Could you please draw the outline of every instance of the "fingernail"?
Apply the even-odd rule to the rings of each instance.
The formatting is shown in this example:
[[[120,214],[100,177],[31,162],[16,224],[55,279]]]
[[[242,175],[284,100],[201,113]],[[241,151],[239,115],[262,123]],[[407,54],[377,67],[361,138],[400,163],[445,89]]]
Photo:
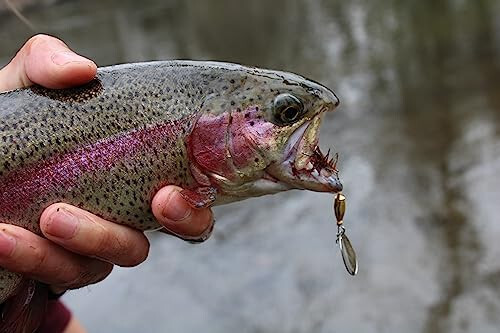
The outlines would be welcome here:
[[[173,221],[179,221],[183,220],[188,217],[192,213],[192,209],[186,201],[182,197],[179,192],[173,192],[169,197],[162,211],[162,215],[166,218]]]
[[[58,208],[55,212],[50,215],[49,220],[47,227],[46,232],[52,236],[64,239],[68,239],[72,238],[75,234],[79,223],[79,219],[67,210],[62,208]]]
[[[9,257],[12,253],[16,244],[16,242],[15,238],[9,235],[4,231],[0,231],[0,256],[3,257]]]
[[[52,61],[57,65],[63,66],[71,62],[89,62],[89,60],[81,56],[69,51],[62,51],[60,52],[54,53],[52,56]]]
[[[198,244],[206,241],[211,235],[214,229],[215,224],[215,220],[216,219],[212,218],[212,222],[210,226],[199,236],[195,238],[187,240],[189,242],[194,244]]]

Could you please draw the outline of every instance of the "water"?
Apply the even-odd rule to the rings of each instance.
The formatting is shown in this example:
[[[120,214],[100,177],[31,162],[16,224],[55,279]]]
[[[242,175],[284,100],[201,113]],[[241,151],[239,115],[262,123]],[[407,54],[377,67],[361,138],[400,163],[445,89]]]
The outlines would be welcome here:
[[[142,60],[180,58],[221,60],[295,71],[333,87],[342,100],[340,110],[326,118],[322,128],[321,147],[334,147],[340,154],[340,168],[347,198],[346,227],[358,254],[360,270],[354,279],[346,273],[334,239],[335,228],[330,195],[297,191],[216,208],[217,224],[213,238],[198,247],[160,235],[151,234],[152,249],[148,261],[135,269],[118,269],[103,283],[66,294],[65,300],[91,332],[303,332],[497,332],[500,325],[500,227],[497,210],[500,194],[500,26],[500,3],[493,1],[339,1],[314,0],[245,1],[81,1],[58,2],[22,10],[38,30],[62,37],[71,47],[96,60],[99,65]],[[0,13],[0,65],[5,63],[31,32],[13,15]]]

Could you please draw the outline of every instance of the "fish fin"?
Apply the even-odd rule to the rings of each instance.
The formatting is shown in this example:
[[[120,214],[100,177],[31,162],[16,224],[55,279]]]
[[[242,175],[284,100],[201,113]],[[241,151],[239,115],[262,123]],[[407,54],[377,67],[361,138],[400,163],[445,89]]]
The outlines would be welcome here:
[[[3,305],[1,310],[0,327],[0,333],[32,333],[36,331],[43,319],[46,311],[48,296],[48,286],[40,282],[26,279],[21,282],[14,295],[9,298]]]
[[[212,205],[215,201],[217,192],[216,188],[212,187],[199,187],[194,190],[190,190],[184,189],[180,193],[185,200],[194,208],[206,208]]]

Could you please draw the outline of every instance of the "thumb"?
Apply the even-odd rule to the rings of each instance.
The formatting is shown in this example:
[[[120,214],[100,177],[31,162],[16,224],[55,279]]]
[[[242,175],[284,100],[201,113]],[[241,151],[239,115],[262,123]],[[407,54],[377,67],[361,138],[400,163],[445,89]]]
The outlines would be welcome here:
[[[213,229],[213,213],[209,208],[197,209],[193,208],[184,200],[180,194],[181,188],[176,186],[170,185],[159,190],[153,198],[151,207],[154,215],[159,223],[164,227],[161,231],[167,234],[173,235],[187,241],[200,242],[208,239]]]
[[[45,35],[36,35],[27,41],[7,66],[0,70],[0,91],[10,90],[28,86],[34,83],[50,88],[63,88],[73,86],[80,85],[89,81],[95,77],[97,68],[94,62],[79,55],[70,50],[63,42],[56,38]]]

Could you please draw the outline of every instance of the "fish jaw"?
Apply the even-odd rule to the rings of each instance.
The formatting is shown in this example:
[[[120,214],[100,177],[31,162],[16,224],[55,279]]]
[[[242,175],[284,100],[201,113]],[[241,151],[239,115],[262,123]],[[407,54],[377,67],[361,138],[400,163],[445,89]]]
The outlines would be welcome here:
[[[343,187],[338,176],[338,171],[336,167],[337,157],[330,159],[328,154],[324,155],[319,148],[318,143],[319,127],[321,122],[322,112],[310,120],[303,123],[290,137],[285,148],[283,156],[283,160],[269,165],[266,169],[266,174],[265,179],[272,180],[278,183],[284,183],[293,188],[310,190],[320,192],[329,192],[333,193],[340,192]]]

